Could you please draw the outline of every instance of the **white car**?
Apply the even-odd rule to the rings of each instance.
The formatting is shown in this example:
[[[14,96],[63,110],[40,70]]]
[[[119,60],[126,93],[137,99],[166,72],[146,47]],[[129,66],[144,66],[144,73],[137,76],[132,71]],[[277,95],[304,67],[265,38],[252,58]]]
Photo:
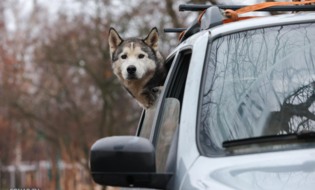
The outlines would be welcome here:
[[[204,19],[201,24],[196,22],[186,32],[180,44],[169,56],[166,63],[170,68],[161,96],[155,110],[145,110],[142,115],[136,136],[119,136],[100,139],[91,147],[91,173],[95,182],[104,185],[123,187],[184,190],[205,189],[228,189],[269,190],[274,189],[315,190],[315,13],[298,13],[264,17],[223,24],[218,7],[212,6],[203,14],[214,19]]]

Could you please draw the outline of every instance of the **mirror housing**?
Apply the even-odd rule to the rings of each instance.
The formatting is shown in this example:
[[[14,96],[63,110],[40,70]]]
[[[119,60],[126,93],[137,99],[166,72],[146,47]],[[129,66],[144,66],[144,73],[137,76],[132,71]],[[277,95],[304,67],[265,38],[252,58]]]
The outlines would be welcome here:
[[[170,173],[156,174],[155,154],[155,150],[151,142],[144,138],[133,136],[114,136],[100,139],[92,145],[90,155],[90,168],[93,179],[98,184],[111,186],[132,187],[165,188],[172,176]]]

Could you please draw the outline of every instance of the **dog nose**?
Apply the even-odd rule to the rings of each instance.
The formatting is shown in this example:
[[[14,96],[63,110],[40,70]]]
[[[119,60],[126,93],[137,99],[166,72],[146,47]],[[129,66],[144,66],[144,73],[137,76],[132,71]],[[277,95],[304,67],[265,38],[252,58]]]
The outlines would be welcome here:
[[[134,74],[136,71],[136,67],[133,65],[131,65],[127,67],[127,72],[130,74]]]

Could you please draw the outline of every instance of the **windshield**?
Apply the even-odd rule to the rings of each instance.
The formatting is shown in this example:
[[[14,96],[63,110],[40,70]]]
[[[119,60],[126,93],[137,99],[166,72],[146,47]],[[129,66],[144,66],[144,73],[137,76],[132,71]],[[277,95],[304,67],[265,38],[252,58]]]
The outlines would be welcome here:
[[[257,137],[315,131],[315,48],[315,24],[303,24],[282,26],[258,29],[236,33],[218,38],[209,44],[208,58],[206,62],[203,86],[203,94],[201,98],[201,104],[199,134],[199,143],[204,153],[209,154],[224,150],[222,142]]]

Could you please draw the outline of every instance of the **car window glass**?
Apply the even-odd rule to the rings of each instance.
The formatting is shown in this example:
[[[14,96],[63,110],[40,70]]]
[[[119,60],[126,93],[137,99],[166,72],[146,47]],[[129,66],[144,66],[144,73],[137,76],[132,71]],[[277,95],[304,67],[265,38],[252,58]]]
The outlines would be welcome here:
[[[170,147],[170,143],[174,135],[175,130],[178,125],[179,121],[179,118],[180,104],[177,98],[166,98],[165,102],[163,103],[165,104],[162,119],[161,129],[160,130],[158,142],[156,148],[156,159],[158,160],[157,165],[157,171],[163,171],[165,167],[167,157],[167,153],[169,152]]]
[[[206,152],[215,153],[223,149],[222,142],[231,140],[271,135],[285,134],[306,131],[315,131],[315,61],[315,24],[298,24],[258,29],[236,33],[216,39],[211,45],[207,62],[201,107],[200,128],[200,143]]]
[[[156,108],[156,107],[153,108],[145,110],[145,114],[144,119],[142,125],[142,130],[140,132],[140,136],[148,139],[150,138],[153,122],[155,114]]]

